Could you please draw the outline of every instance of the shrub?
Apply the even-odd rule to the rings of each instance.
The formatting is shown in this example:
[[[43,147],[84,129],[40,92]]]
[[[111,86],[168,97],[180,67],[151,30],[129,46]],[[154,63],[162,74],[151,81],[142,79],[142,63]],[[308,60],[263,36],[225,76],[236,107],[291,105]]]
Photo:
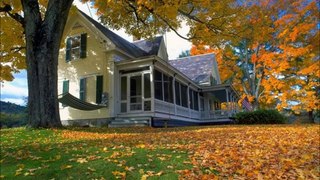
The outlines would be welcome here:
[[[248,112],[241,112],[235,115],[236,122],[238,124],[284,124],[286,121],[286,117],[279,113],[278,111],[274,110],[256,110],[258,111]]]

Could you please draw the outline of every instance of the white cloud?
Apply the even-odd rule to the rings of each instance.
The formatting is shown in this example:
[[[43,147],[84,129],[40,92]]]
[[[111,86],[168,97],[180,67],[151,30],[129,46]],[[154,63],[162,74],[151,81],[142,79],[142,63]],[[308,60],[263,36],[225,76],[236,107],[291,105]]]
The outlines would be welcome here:
[[[166,33],[166,42],[169,59],[176,59],[182,51],[189,50],[191,49],[192,45],[192,43],[186,40],[179,37],[175,32],[171,31],[171,32]],[[189,32],[189,28],[185,23],[184,25],[183,23],[182,28],[178,29],[178,33],[185,37],[187,36],[185,35]]]
[[[24,97],[28,96],[28,91],[27,86],[19,86],[19,82],[18,84],[15,84],[15,80],[11,82],[6,82],[2,84],[1,85],[1,97],[8,97],[6,96],[15,97]]]
[[[9,102],[20,105],[25,106],[26,105],[24,100],[21,98],[17,99],[19,98],[15,99],[17,98],[3,98],[5,99],[1,99],[1,101],[8,102]]]

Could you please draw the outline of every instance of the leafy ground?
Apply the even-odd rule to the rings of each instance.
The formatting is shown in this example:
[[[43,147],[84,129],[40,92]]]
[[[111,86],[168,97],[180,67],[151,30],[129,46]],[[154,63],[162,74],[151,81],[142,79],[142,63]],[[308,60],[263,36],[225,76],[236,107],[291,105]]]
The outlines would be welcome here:
[[[79,128],[31,130],[22,128],[1,130],[1,174],[0,178],[9,179],[136,179],[220,179],[263,179],[319,179],[320,175],[320,125],[274,125],[272,126],[225,126],[203,127],[171,128],[165,129],[143,128]]]

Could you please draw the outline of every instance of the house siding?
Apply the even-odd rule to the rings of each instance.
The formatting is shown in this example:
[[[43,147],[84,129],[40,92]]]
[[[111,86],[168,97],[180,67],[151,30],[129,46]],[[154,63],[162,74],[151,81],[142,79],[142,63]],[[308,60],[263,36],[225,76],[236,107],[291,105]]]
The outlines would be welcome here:
[[[79,20],[75,23],[82,25],[73,29],[72,27],[65,30],[68,32],[64,38],[64,39],[68,36],[80,35],[87,32],[87,57],[80,59],[72,60],[68,62],[65,61],[65,46],[60,50],[58,66],[58,93],[61,94],[62,93],[63,83],[64,80],[69,80],[69,93],[79,98],[79,90],[80,86],[79,83],[81,78],[86,78],[86,96],[85,100],[90,103],[96,103],[96,76],[103,75],[103,93],[108,93],[110,97],[110,75],[112,72],[110,70],[108,61],[112,60],[113,56],[110,50],[107,54],[105,44],[107,44],[88,28],[86,23]],[[98,110],[90,111],[83,111],[68,107],[63,107],[60,103],[60,114],[61,120],[98,119],[110,117],[110,108],[103,108]],[[113,102],[109,102],[109,105]]]

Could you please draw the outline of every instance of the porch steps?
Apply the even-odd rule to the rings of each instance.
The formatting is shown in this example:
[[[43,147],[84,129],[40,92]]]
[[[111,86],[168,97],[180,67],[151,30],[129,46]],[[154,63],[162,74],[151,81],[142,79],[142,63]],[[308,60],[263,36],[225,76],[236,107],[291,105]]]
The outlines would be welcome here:
[[[109,127],[140,127],[149,126],[150,122],[150,117],[117,117],[113,120],[112,120],[108,126]]]

